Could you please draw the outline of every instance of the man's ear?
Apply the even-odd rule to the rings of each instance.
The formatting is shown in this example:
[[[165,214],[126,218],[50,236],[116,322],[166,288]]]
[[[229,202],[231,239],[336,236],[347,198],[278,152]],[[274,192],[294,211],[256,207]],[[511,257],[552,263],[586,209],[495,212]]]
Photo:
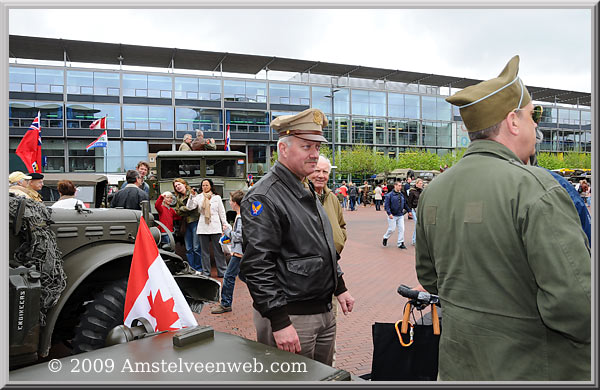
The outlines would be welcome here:
[[[519,134],[519,130],[518,126],[519,118],[517,114],[514,111],[509,113],[505,119],[507,126],[508,129],[511,135],[517,135]]]

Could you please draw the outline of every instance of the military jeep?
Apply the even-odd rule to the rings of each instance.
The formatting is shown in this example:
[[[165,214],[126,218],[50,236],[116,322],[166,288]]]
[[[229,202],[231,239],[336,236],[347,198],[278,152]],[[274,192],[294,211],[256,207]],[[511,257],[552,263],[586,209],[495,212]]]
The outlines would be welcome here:
[[[128,278],[137,231],[143,215],[156,241],[160,243],[160,232],[146,202],[142,202],[142,210],[84,208],[64,209],[51,209],[38,202],[10,194],[9,199],[9,324],[10,350],[9,365],[11,369],[28,365],[48,356],[53,347],[75,353],[90,351],[104,347],[107,332],[124,321],[124,305]],[[161,246],[159,252],[194,312],[200,312],[204,302],[218,301],[220,286],[216,280],[196,274],[182,258],[175,254],[172,245]]]

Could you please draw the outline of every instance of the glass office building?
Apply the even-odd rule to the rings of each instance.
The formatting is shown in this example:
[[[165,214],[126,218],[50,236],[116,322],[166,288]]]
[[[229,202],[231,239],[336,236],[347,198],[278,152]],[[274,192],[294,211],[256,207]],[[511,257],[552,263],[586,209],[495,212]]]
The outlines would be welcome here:
[[[255,72],[245,77],[231,77],[221,71],[214,75],[191,75],[168,65],[161,71],[125,69],[119,65],[110,70],[91,61],[84,67],[73,66],[66,61],[48,65],[40,61],[24,64],[11,60],[9,71],[9,99],[10,170],[25,169],[15,151],[23,135],[39,111],[41,115],[43,172],[123,172],[134,167],[140,159],[152,161],[155,153],[162,150],[177,150],[185,134],[201,129],[207,137],[215,138],[219,147],[223,149],[226,129],[230,129],[232,149],[247,153],[249,172],[260,176],[269,169],[271,153],[276,150],[277,134],[268,126],[276,116],[296,113],[310,107],[320,108],[331,122],[324,132],[327,139],[332,140],[332,123],[335,122],[335,145],[338,150],[361,144],[372,147],[374,151],[393,157],[406,150],[416,148],[442,154],[467,146],[469,141],[457,109],[446,102],[445,98],[459,89],[427,84],[427,79],[414,83],[356,77],[351,73],[341,77],[302,71],[292,74],[285,81],[266,78],[258,79]],[[540,127],[544,135],[541,151],[591,153],[591,115],[588,94],[582,94],[589,104],[569,104],[543,100],[544,114]],[[86,150],[86,146],[98,136],[101,131],[88,129],[92,121],[107,116],[109,147]],[[537,90],[530,90],[535,101]]]

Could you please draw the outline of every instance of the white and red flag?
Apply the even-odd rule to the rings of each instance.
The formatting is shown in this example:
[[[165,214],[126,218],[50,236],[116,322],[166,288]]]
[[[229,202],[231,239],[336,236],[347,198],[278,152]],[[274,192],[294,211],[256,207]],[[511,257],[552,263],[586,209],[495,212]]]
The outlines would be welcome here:
[[[124,324],[130,327],[133,320],[140,317],[147,319],[152,325],[155,331],[175,330],[185,327],[192,327],[198,324],[187,302],[175,280],[161,257],[153,237],[142,216],[138,229],[130,271],[126,295],[124,315]]]
[[[92,122],[92,124],[88,127],[91,129],[106,129],[106,115],[105,117],[98,119]]]
[[[104,130],[97,139],[89,144],[86,148],[86,153],[89,149],[99,147],[107,147],[107,143],[108,141],[107,137],[106,122],[106,116],[96,120],[88,127],[92,130],[97,129],[104,129]]]

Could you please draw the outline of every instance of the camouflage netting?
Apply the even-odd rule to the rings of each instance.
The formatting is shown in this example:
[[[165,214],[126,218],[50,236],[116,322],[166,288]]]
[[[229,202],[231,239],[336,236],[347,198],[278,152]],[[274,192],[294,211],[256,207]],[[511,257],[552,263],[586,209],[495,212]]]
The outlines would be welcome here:
[[[55,233],[50,229],[51,219],[51,209],[40,202],[9,194],[9,205],[10,221],[14,221],[20,202],[24,202],[25,206],[21,228],[18,234],[21,244],[15,251],[12,261],[24,266],[29,267],[34,266],[41,274],[40,322],[42,327],[46,325],[46,314],[57,302],[66,286],[66,275],[63,269],[62,254],[57,246]]]

